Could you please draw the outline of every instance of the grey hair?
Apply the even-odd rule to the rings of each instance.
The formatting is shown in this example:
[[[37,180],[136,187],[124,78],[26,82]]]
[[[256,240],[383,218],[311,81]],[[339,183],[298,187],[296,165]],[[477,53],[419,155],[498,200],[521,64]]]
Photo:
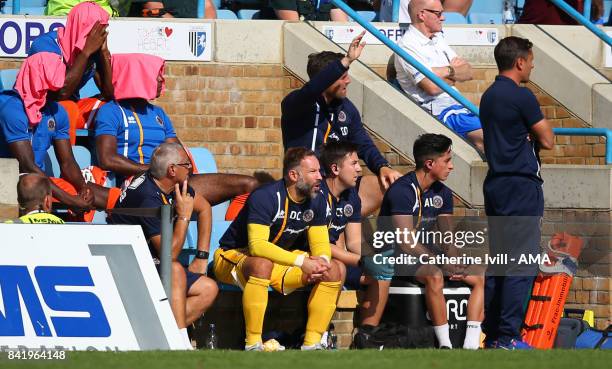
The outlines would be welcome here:
[[[184,149],[179,143],[161,143],[154,151],[152,155],[149,169],[152,176],[157,179],[161,179],[166,176],[168,168],[171,164],[178,164],[181,160],[181,153]]]

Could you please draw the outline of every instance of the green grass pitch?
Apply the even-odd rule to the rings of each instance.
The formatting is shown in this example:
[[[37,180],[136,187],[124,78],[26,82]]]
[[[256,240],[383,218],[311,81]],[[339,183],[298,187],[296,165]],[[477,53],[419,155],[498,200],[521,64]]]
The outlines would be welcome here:
[[[607,368],[612,362],[611,351],[588,350],[513,351],[513,352],[496,350],[476,351],[454,350],[390,350],[378,351],[370,350],[350,351],[346,350],[310,352],[290,351],[270,353],[217,350],[217,351],[171,352],[67,352],[67,360],[25,361],[9,361],[4,355],[0,360],[0,368],[55,368],[68,369],[72,368],[87,369],[110,368],[149,369],[191,368],[204,369],[229,368],[286,369],[316,369],[321,368],[380,369],[385,368],[422,369],[502,369],[507,368],[530,369],[549,369]]]

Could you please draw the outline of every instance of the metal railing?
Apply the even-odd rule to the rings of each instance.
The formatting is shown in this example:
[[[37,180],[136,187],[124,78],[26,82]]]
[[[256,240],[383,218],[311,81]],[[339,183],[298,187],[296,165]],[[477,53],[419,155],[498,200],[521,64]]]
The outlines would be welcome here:
[[[171,299],[172,283],[172,248],[173,226],[172,218],[173,216],[173,210],[172,205],[167,204],[157,208],[121,208],[107,209],[107,213],[120,214],[128,216],[147,217],[151,217],[160,219],[161,225],[160,229],[161,245],[161,251],[159,256],[160,262],[160,278],[167,297]]]
[[[595,25],[590,21],[590,5],[588,6],[588,10],[589,18],[585,17],[586,13],[587,15],[586,3],[591,1],[585,1],[585,15],[580,14],[579,12],[562,0],[549,0],[569,15],[578,22],[584,26],[588,29],[608,45],[612,47],[612,38],[609,36],[601,29]]]
[[[376,29],[371,23],[365,20],[354,10],[341,0],[330,0],[334,5],[344,11],[348,16],[354,20],[393,51],[394,53],[413,66],[427,78],[457,101],[476,115],[479,116],[479,110],[473,103],[468,100],[456,90],[410,55],[387,37]]]
[[[340,0],[330,0],[333,4],[342,10],[351,18],[355,21],[393,51],[397,55],[413,66],[435,84],[476,115],[479,116],[479,111],[477,107],[457,91],[432,72],[383,34],[376,29],[371,23],[365,20],[344,2]],[[553,132],[557,135],[584,136],[601,136],[606,137],[606,164],[612,164],[612,130],[604,128],[554,128]]]
[[[555,135],[583,136],[591,136],[606,137],[606,144],[605,161],[607,165],[612,164],[612,130],[605,128],[554,128],[553,131]]]

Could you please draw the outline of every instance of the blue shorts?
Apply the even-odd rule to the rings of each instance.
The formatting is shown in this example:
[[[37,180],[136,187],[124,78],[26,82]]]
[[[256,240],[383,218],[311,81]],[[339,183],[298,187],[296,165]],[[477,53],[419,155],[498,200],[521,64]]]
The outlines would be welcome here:
[[[478,116],[475,115],[470,111],[461,105],[452,105],[441,112],[438,117],[445,125],[462,137],[467,139],[467,133],[477,130],[482,128],[481,123]]]
[[[362,259],[364,273],[378,280],[382,280],[389,281],[393,279],[394,273],[394,265],[390,263],[374,263],[374,256],[379,255],[383,257],[390,257],[394,256],[394,249],[390,249],[385,251],[377,253],[373,255],[367,256],[363,256]],[[380,262],[381,257],[375,258]]]

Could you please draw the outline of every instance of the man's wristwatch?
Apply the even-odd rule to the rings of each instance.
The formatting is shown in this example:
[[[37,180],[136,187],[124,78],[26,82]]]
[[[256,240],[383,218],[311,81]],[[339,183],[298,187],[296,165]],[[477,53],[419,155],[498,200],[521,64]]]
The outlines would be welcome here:
[[[204,251],[198,250],[195,256],[196,259],[208,259],[209,257],[209,253],[208,251]]]
[[[455,69],[450,65],[446,68],[448,68],[448,78],[451,79],[455,76]]]
[[[383,167],[386,167],[392,169],[391,165],[388,163],[383,163],[385,164],[381,164],[377,169],[377,175],[380,175],[380,172]]]

